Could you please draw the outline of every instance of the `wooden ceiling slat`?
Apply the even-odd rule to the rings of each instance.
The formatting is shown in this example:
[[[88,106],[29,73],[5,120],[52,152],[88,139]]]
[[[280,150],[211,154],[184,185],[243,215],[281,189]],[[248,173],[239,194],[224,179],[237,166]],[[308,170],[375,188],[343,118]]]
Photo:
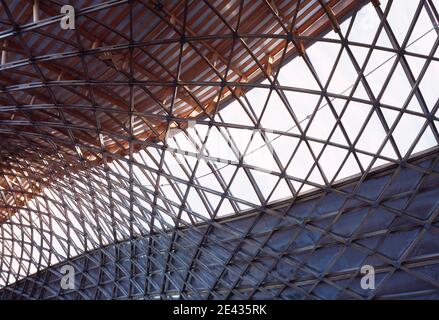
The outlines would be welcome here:
[[[78,145],[82,152],[86,165],[95,166],[112,159],[104,159],[103,153],[112,154],[116,157],[130,156],[130,152],[137,152],[143,142],[156,143],[162,141],[172,118],[193,119],[211,117],[218,106],[218,98],[223,106],[266,77],[266,61],[268,56],[274,58],[270,67],[274,70],[283,62],[301,53],[311,42],[303,42],[300,50],[290,45],[283,61],[280,57],[286,42],[286,31],[292,29],[297,36],[318,36],[330,30],[332,23],[326,11],[317,0],[300,0],[301,12],[295,23],[301,27],[290,28],[298,1],[280,0],[274,1],[280,17],[273,16],[271,4],[266,1],[246,1],[244,7],[243,17],[238,33],[241,37],[247,33],[249,38],[237,38],[234,55],[230,57],[230,47],[233,40],[231,31],[208,5],[195,2],[191,3],[189,10],[195,10],[186,22],[185,35],[189,40],[208,35],[212,36],[186,42],[183,52],[184,66],[189,65],[180,76],[188,82],[218,82],[212,86],[172,84],[180,58],[174,49],[180,47],[179,39],[183,24],[184,2],[177,2],[172,8],[165,3],[160,9],[154,1],[135,1],[134,22],[148,31],[137,42],[148,43],[160,39],[176,39],[153,47],[136,47],[133,51],[133,61],[129,61],[129,49],[114,51],[110,48],[123,43],[129,43],[128,3],[111,7],[113,14],[99,20],[93,12],[87,17],[80,16],[75,31],[61,32],[56,24],[26,32],[22,36],[34,57],[69,51],[73,48],[79,52],[75,57],[64,60],[56,58],[49,61],[26,61],[29,52],[12,35],[0,44],[0,48],[8,51],[4,72],[0,69],[1,93],[8,94],[8,85],[18,85],[24,87],[18,94],[16,110],[0,113],[0,121],[5,127],[0,133],[2,141],[23,141],[23,149],[13,151],[10,146],[4,148],[0,156],[5,159],[10,155],[20,156],[42,170],[46,167],[37,155],[42,155],[51,150],[51,140],[56,141],[60,154],[72,161],[71,170],[80,170],[84,163],[74,163]],[[16,208],[26,206],[27,198],[20,200],[16,195],[22,193],[38,194],[34,183],[44,183],[41,176],[34,182],[26,178],[25,170],[18,174],[20,188],[11,192],[11,185],[1,178],[12,168],[8,162],[2,160],[0,169],[0,208],[7,208],[7,212],[0,209],[0,222],[15,212],[9,203],[14,203]],[[132,130],[135,134],[131,138],[126,125],[130,120],[130,62],[139,80],[155,81],[158,85],[136,86],[136,101],[134,111],[145,116],[134,118],[136,125]],[[355,0],[330,0],[327,5],[334,13],[336,19],[340,19],[366,2]],[[32,110],[29,117],[36,127],[18,121],[24,121],[19,103],[28,100],[33,104],[37,99],[43,103],[57,105],[53,110]],[[117,86],[56,86],[56,81],[85,80],[89,78],[110,83],[115,79],[124,79],[125,84]],[[50,90],[57,92],[57,102],[43,92],[49,88],[26,88],[28,82],[41,82],[41,78],[34,71],[33,64],[37,64],[45,74],[46,78],[54,83]],[[236,13],[239,9],[240,1],[216,3],[215,11],[220,12],[226,23],[236,22]],[[32,1],[28,0],[24,6],[15,5],[12,12],[19,23],[28,24],[32,16]],[[102,55],[85,53],[87,67],[92,67],[93,74],[86,74],[80,61],[81,45],[85,50],[102,48],[108,59]],[[245,82],[249,87],[235,88],[225,84],[220,98],[222,71],[229,65],[228,79]],[[54,16],[59,13],[55,5],[40,2],[40,23],[46,17]],[[93,99],[101,102],[99,128],[93,110]],[[91,108],[83,110],[63,107],[78,104],[89,104]],[[18,68],[8,68],[8,64],[19,59],[24,60]],[[171,113],[168,106],[175,89],[176,97]],[[101,149],[99,134],[106,135],[104,149]],[[11,106],[11,101],[0,96],[0,104]],[[51,175],[50,179],[61,178],[63,170]],[[64,122],[56,113],[57,108],[66,116]],[[84,2],[82,9],[92,5],[93,1]],[[173,123],[184,129],[185,124],[178,121]],[[148,117],[147,114],[160,114],[164,117]],[[36,128],[43,124],[49,126],[41,131]],[[69,139],[71,132],[77,143],[72,143]],[[147,16],[154,17],[154,21],[141,19]],[[131,141],[137,141],[133,146],[130,151]],[[8,21],[0,21],[4,25],[8,25]],[[112,59],[119,54],[122,58]],[[46,168],[48,176],[51,168]],[[166,86],[159,83],[171,83]],[[78,39],[85,42],[78,44]]]

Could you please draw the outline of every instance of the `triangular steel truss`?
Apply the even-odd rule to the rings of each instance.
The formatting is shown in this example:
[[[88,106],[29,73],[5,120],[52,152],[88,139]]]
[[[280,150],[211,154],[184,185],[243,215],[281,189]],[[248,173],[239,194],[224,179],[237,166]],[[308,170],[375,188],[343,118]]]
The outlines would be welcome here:
[[[366,298],[437,297],[439,289],[438,203],[438,146],[439,16],[439,3],[434,0],[343,0],[127,1],[75,1],[76,27],[72,31],[60,28],[62,1],[0,1],[0,288],[0,298],[184,298],[265,298]],[[80,276],[78,290],[63,291],[59,286],[60,266],[71,264]],[[358,290],[361,266],[366,263],[377,267],[377,286],[372,292]]]

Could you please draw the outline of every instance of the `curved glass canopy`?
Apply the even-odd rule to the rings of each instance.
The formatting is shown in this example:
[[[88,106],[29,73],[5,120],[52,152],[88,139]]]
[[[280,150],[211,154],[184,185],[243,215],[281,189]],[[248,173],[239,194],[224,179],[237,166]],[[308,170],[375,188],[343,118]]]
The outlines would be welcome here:
[[[75,1],[76,25],[74,31],[60,28],[62,1],[19,4],[15,1],[0,2],[0,194],[0,287],[9,286],[19,280],[80,255],[123,241],[146,239],[153,234],[165,235],[177,243],[174,231],[227,219],[236,219],[254,211],[280,215],[285,207],[276,208],[278,203],[292,203],[317,192],[338,193],[337,185],[354,178],[358,180],[356,187],[344,192],[367,204],[374,203],[357,193],[363,180],[382,166],[406,164],[417,154],[438,145],[438,92],[436,87],[439,80],[438,1],[364,1],[311,0],[293,1],[82,1]]]

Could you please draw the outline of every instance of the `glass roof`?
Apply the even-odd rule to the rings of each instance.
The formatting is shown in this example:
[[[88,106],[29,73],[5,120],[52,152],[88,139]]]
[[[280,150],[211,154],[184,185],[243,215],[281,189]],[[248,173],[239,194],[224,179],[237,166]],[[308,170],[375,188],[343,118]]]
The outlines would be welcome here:
[[[22,209],[1,226],[1,262],[0,287],[45,267],[114,241],[208,221],[212,219],[241,215],[250,210],[256,210],[286,199],[301,197],[314,190],[330,190],[335,183],[358,174],[365,175],[378,166],[405,161],[414,154],[438,145],[438,103],[439,63],[437,13],[439,1],[381,1],[382,12],[369,3],[341,24],[341,33],[331,31],[318,39],[303,39],[316,42],[306,48],[306,54],[283,61],[281,68],[268,69],[263,81],[243,86],[238,97],[217,101],[218,112],[210,119],[206,117],[188,121],[187,129],[182,130],[171,126],[165,143],[142,148],[131,156],[119,157],[108,163],[69,174],[28,202],[28,209]]]

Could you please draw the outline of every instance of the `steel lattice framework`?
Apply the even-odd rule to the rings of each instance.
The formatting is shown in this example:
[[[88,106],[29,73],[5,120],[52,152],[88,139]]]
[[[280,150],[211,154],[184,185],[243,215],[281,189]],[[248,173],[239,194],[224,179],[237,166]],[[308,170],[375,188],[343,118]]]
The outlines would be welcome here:
[[[136,298],[159,299],[262,299],[349,299],[439,297],[439,171],[438,94],[435,85],[439,79],[439,4],[437,0],[262,0],[204,1],[92,0],[72,1],[76,16],[74,30],[62,30],[60,8],[70,1],[0,1],[0,298],[40,298],[93,299]],[[360,289],[360,269],[365,263],[376,267],[377,287],[370,291]],[[78,275],[74,291],[60,288],[60,266],[73,265]]]

